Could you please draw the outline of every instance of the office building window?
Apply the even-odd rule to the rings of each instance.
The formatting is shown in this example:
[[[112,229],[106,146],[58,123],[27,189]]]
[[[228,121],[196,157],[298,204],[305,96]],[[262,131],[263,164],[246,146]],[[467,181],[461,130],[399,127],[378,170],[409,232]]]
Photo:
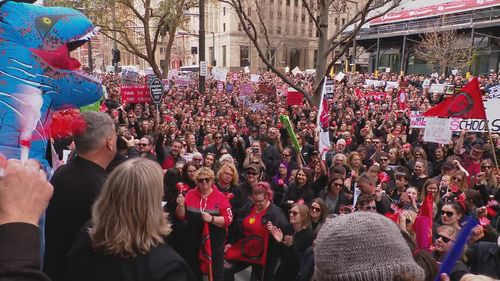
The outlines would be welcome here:
[[[290,0],[286,0],[286,5],[289,6],[290,6]]]
[[[282,12],[278,12],[277,17],[278,15],[278,19],[282,19]]]
[[[223,23],[223,32],[226,32],[226,23]]]
[[[281,31],[281,26],[278,26],[277,29],[277,34],[280,35],[281,35],[282,29]]]
[[[294,4],[297,8],[298,6],[298,0],[294,0]]]
[[[223,16],[227,15],[226,14],[226,7],[223,7]]]
[[[227,56],[226,51],[227,53],[226,46],[227,45],[223,45],[222,48],[222,66],[225,67],[227,63],[226,58],[226,54]]]
[[[250,66],[249,55],[249,46],[240,46],[240,67]]]

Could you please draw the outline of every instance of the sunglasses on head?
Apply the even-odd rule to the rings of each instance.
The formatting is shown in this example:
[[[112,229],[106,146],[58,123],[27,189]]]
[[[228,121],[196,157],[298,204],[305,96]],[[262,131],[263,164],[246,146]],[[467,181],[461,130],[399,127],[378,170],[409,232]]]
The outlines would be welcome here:
[[[437,237],[436,240],[440,239],[445,243],[447,243],[451,241],[455,241],[451,239],[442,235],[437,234],[439,235],[435,236]]]
[[[209,178],[199,178],[197,181],[201,183],[204,183],[202,182],[207,183],[208,183],[212,180]]]
[[[448,217],[452,217],[454,216],[454,212],[450,211],[446,211],[442,210],[442,215],[444,215]]]

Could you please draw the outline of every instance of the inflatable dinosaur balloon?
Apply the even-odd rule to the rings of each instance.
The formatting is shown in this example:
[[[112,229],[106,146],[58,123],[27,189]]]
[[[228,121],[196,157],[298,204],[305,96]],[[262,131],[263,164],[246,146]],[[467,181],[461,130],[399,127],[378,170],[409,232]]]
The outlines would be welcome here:
[[[81,64],[70,56],[70,51],[74,50],[88,41],[98,30],[85,15],[73,9],[58,7],[47,7],[14,1],[0,1],[0,152],[9,158],[19,158],[21,153],[22,139],[22,129],[28,118],[22,109],[33,95],[42,95],[41,106],[35,107],[38,112],[27,115],[36,116],[29,155],[30,158],[34,158],[46,165],[45,155],[48,135],[47,129],[52,111],[68,108],[76,108],[93,103],[100,99],[102,95],[102,86],[98,79],[79,70]],[[25,91],[30,88],[36,91]]]

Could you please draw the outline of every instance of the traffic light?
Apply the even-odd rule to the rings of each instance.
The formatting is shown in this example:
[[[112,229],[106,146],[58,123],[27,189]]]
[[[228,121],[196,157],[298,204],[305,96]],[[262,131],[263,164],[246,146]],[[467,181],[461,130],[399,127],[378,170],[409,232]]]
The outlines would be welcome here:
[[[112,49],[112,63],[115,64],[119,63],[121,61],[120,50],[118,49]]]

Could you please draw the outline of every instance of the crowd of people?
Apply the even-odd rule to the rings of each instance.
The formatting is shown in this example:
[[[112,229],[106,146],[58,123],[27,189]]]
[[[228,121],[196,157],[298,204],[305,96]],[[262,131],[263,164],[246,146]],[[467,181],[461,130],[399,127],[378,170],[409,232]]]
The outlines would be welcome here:
[[[50,178],[55,190],[46,212],[45,243],[43,270],[51,280],[202,280],[204,274],[212,281],[233,280],[238,272],[250,267],[251,280],[319,280],[435,280],[440,264],[453,246],[464,221],[472,215],[482,223],[475,227],[463,253],[446,280],[492,280],[500,277],[499,171],[494,157],[500,150],[498,135],[463,131],[454,133],[451,143],[444,145],[423,141],[423,130],[410,127],[410,112],[417,110],[423,112],[442,101],[449,93],[438,93],[428,90],[433,83],[448,83],[457,91],[469,80],[460,75],[440,76],[382,74],[378,77],[349,72],[341,81],[335,81],[333,97],[327,100],[330,148],[319,150],[318,107],[303,100],[301,104],[287,104],[285,83],[273,73],[263,72],[253,94],[241,95],[240,85],[252,83],[245,73],[230,73],[223,88],[218,81],[208,78],[206,93],[197,92],[196,80],[186,86],[177,86],[174,78],[161,104],[124,104],[119,97],[119,75],[106,75],[107,99],[105,113],[87,112],[81,114],[86,126],[68,139],[55,141],[56,151],[73,150],[67,162]],[[414,226],[429,196],[432,196],[432,244],[423,249],[416,241],[419,234]],[[289,78],[311,92],[314,76],[289,74]],[[280,121],[280,115],[288,116],[301,148],[296,149],[286,128]],[[487,88],[498,84],[497,74],[491,73],[481,78],[482,87]],[[397,100],[402,89],[407,95],[404,103]],[[367,80],[383,80],[382,84],[366,85]],[[386,82],[398,82],[398,88],[388,88]]]

